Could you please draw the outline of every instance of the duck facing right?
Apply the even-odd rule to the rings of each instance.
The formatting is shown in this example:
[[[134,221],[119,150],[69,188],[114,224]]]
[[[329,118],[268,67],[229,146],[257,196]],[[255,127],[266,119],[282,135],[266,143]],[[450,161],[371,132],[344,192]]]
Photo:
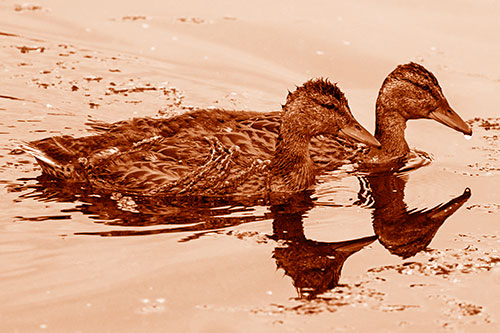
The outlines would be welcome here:
[[[411,157],[411,151],[405,137],[406,122],[410,119],[432,119],[466,135],[472,135],[472,131],[468,124],[452,109],[443,93],[438,81],[434,75],[420,64],[411,62],[407,64],[397,66],[384,80],[380,89],[376,103],[375,132],[374,136],[380,143],[381,147],[364,147],[360,149],[347,142],[339,143],[327,137],[313,139],[311,152],[313,160],[327,169],[343,164],[347,160],[358,164],[360,169],[368,171],[375,169],[389,169],[396,165],[400,166],[406,160]]]

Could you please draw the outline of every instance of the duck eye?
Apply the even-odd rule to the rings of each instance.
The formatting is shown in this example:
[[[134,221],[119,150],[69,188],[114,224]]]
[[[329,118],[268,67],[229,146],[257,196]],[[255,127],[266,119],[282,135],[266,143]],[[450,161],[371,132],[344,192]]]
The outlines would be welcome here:
[[[330,110],[336,109],[338,107],[334,104],[323,104],[323,108],[324,107]]]

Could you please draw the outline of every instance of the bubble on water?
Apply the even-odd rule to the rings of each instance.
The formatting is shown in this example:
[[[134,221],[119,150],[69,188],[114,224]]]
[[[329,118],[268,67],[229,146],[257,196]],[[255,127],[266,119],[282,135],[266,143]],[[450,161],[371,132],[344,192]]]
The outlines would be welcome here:
[[[466,140],[470,140],[472,137],[472,135],[469,135],[465,134],[464,136]]]

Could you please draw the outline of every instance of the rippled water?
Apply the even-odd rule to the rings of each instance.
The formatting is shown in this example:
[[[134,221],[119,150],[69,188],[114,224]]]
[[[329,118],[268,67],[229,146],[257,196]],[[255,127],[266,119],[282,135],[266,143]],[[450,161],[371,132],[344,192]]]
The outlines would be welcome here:
[[[178,112],[180,104],[264,109],[277,108],[285,96],[289,73],[277,66],[258,79],[227,66],[224,76],[219,72],[221,64],[203,66],[191,60],[176,63],[120,51],[102,42],[94,44],[80,40],[70,43],[55,34],[5,25],[0,31],[3,76],[0,94],[0,183],[2,187],[0,222],[1,299],[0,318],[8,331],[32,331],[37,329],[94,331],[183,330],[201,331],[240,330],[275,330],[337,328],[353,329],[432,328],[497,328],[499,300],[489,296],[499,291],[500,265],[498,218],[500,210],[499,119],[486,114],[474,120],[476,110],[452,106],[473,126],[474,136],[469,140],[444,126],[427,121],[411,121],[406,135],[411,145],[425,152],[400,174],[371,176],[340,170],[321,176],[314,192],[301,194],[278,206],[244,205],[233,200],[178,198],[165,203],[117,195],[99,195],[45,180],[33,159],[19,148],[19,142],[60,134],[79,136],[90,134],[85,124],[90,118],[112,121],[140,115],[169,115]],[[374,100],[377,90],[353,89],[352,106]],[[165,24],[126,16],[111,24]],[[253,74],[269,64],[244,58]],[[352,109],[362,123],[370,122],[370,115]],[[198,22],[191,23],[182,36],[192,34]],[[265,89],[285,80],[284,89]],[[223,18],[217,24],[230,25],[235,18]],[[173,33],[171,25],[159,28],[163,34]],[[186,87],[185,97],[177,85]]]

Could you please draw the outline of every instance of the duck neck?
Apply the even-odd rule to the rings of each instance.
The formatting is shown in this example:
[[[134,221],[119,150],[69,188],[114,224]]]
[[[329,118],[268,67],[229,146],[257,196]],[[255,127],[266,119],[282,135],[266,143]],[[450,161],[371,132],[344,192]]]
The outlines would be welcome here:
[[[410,150],[408,145],[405,139],[406,119],[396,110],[386,107],[377,101],[376,110],[376,121],[375,138],[381,143],[381,152],[386,156],[392,158],[404,157]]]
[[[271,165],[271,191],[278,192],[301,191],[306,189],[313,185],[315,180],[315,171],[314,164],[310,156],[309,147],[311,138],[300,134],[292,130],[290,131],[282,128],[276,142],[275,153]]]
[[[404,178],[391,174],[389,175],[382,175],[368,176],[369,187],[375,204],[373,206],[374,210],[373,214],[374,218],[384,221],[397,221],[407,214],[407,207],[404,201],[406,181]]]

